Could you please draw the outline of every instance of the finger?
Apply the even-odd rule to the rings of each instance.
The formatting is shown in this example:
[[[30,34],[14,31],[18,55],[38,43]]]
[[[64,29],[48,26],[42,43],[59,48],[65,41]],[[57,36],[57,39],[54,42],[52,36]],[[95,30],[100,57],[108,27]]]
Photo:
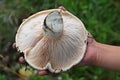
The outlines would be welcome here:
[[[59,7],[59,9],[63,10],[61,11],[66,11],[66,9],[62,6]]]
[[[23,64],[26,62],[23,56],[22,56],[20,58],[19,56],[19,61],[22,65]]]
[[[92,43],[93,42],[93,38],[88,37],[88,43]]]
[[[94,39],[94,37],[90,34],[92,33],[88,33],[88,38],[87,39],[88,45],[92,43],[93,43]]]
[[[23,22],[27,19],[23,19],[22,22]]]
[[[38,75],[42,76],[50,74],[51,73],[47,70],[41,70],[43,71],[38,71]]]
[[[13,43],[12,46],[13,49],[16,49],[16,43]]]

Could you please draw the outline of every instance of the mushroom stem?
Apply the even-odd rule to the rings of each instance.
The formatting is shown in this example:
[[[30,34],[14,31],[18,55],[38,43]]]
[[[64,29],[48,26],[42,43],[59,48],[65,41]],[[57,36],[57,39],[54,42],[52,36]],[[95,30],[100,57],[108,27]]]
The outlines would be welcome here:
[[[45,17],[43,28],[43,31],[45,35],[49,38],[57,38],[61,36],[63,31],[63,20],[61,15],[59,11],[54,11],[50,13]]]

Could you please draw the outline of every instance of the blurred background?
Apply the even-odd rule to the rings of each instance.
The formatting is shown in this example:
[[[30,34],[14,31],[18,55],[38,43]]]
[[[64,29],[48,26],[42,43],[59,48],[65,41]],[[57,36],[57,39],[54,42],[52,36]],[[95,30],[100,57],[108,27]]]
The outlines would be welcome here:
[[[15,35],[18,28],[22,21],[22,20],[39,11],[54,8],[58,8],[59,6],[63,6],[69,11],[80,19],[81,19],[84,24],[89,32],[94,36],[97,41],[102,43],[120,46],[120,0],[0,0],[0,80],[120,80],[120,73],[92,66],[93,67],[88,66],[80,67],[73,68],[67,71],[60,74],[55,75],[41,76],[36,75],[37,71],[30,67],[22,64],[19,64],[18,61],[19,53],[14,49],[12,49],[12,44],[14,43],[15,39]]]

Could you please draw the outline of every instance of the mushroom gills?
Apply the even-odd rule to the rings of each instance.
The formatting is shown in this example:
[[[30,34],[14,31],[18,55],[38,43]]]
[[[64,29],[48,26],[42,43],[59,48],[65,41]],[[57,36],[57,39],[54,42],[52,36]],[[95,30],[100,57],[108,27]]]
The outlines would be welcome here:
[[[79,19],[67,11],[64,12],[59,9],[52,9],[50,10],[42,11],[35,14],[31,16],[22,23],[19,28],[16,35],[16,45],[20,51],[24,53],[25,59],[28,63],[30,65],[34,68],[39,70],[43,70],[47,69],[52,72],[57,73],[61,71],[65,71],[69,69],[73,66],[75,65],[82,60],[83,56],[84,56],[87,44],[83,41],[87,40],[88,33],[83,24]]]

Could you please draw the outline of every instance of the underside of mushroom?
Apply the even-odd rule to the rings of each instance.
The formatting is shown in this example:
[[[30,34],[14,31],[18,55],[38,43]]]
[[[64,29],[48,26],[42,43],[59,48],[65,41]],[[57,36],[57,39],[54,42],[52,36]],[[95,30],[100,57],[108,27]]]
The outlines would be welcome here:
[[[31,16],[24,21],[20,26],[17,32],[16,37],[16,46],[17,46],[19,51],[24,53],[25,59],[28,63],[29,64],[33,67],[40,70],[48,69],[49,70],[52,72],[57,73],[61,71],[65,71],[75,65],[82,60],[83,57],[85,52],[87,43],[86,42],[88,34],[88,33],[83,24],[80,20],[69,12],[68,11],[64,11],[60,9],[49,9],[51,10],[47,10],[39,12]]]

